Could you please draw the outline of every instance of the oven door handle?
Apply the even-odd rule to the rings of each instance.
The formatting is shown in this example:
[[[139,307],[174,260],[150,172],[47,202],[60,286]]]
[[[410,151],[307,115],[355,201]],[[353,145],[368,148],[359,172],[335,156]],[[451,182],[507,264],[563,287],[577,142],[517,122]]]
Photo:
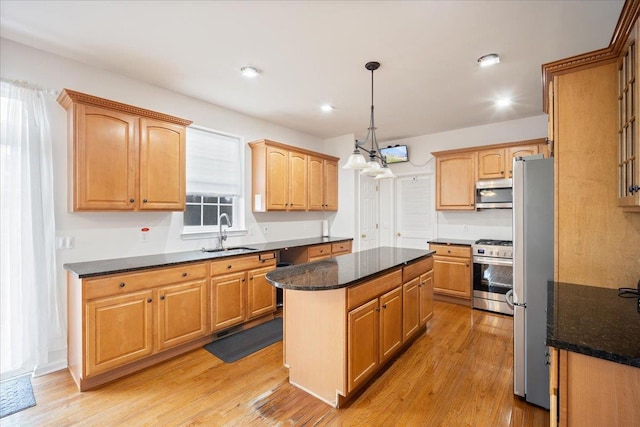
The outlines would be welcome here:
[[[511,289],[505,294],[505,298],[506,302],[512,310],[513,308],[514,310],[513,295],[513,289]]]
[[[477,264],[497,265],[506,266],[512,266],[513,264],[513,260],[511,259],[505,259],[486,257],[478,256],[474,256],[473,258],[473,262]]]

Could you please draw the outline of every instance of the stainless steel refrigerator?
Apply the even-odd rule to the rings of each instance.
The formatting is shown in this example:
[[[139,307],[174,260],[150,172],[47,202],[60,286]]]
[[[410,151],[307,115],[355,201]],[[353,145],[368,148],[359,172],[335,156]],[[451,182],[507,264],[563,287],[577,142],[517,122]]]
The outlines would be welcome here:
[[[514,394],[524,397],[528,402],[549,409],[549,387],[548,350],[546,346],[546,332],[547,282],[554,279],[554,181],[553,158],[543,159],[541,155],[515,158],[513,164],[513,236],[514,280],[513,293],[509,297],[514,307]]]

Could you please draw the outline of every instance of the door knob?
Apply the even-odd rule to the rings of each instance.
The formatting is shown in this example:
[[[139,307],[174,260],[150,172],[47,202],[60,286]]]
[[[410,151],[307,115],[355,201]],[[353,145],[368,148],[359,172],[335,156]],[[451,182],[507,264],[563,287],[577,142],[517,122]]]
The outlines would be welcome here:
[[[363,238],[366,238],[366,234],[361,234],[362,239]]]
[[[401,233],[399,232],[397,232],[397,236],[400,237],[401,237]]]

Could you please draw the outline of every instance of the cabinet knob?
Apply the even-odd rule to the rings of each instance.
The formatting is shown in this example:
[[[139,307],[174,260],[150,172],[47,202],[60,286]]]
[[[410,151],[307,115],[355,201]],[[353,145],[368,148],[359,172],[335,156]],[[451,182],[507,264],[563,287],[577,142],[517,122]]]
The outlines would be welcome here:
[[[449,250],[447,250],[447,253],[451,253],[451,251]]]
[[[123,282],[121,282],[119,285],[120,288],[123,288],[127,285]]]
[[[248,279],[252,280],[254,279],[254,278],[253,276]]]
[[[160,298],[160,300],[165,300],[165,295],[162,295]]]
[[[240,281],[245,282],[246,281],[245,278],[241,278],[243,279]]]
[[[500,174],[503,174],[504,172],[505,171],[501,171]]]
[[[383,303],[382,308],[386,309],[388,307],[386,306],[388,305],[384,304]]]
[[[182,275],[182,277],[187,277],[188,275],[188,273],[187,272],[183,272]]]
[[[228,265],[227,268],[227,269],[231,269],[232,267],[232,265]]]
[[[380,312],[380,307],[376,307],[375,311],[378,312]]]
[[[324,251],[325,250],[320,250],[320,253],[323,253]]]
[[[152,301],[152,298],[148,298],[147,301],[149,303],[153,302]]]
[[[143,203],[147,203],[149,201],[146,199],[147,198],[143,199]]]
[[[131,203],[132,203],[136,200],[134,198],[130,198],[129,201]]]

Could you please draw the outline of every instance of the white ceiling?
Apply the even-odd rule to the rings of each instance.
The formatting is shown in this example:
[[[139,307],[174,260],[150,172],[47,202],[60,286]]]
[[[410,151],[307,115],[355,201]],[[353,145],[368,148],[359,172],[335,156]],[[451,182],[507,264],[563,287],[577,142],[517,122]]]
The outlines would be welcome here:
[[[541,64],[608,46],[624,1],[175,1],[0,1],[2,37],[154,84],[161,87],[313,135],[325,138],[352,133],[362,139],[369,124],[371,80],[364,64],[375,59],[383,65],[375,73],[375,121],[380,142],[542,114]],[[477,58],[492,51],[501,55],[502,61],[497,67],[479,68]],[[255,81],[242,78],[238,70],[247,65],[258,67],[263,72]],[[515,104],[500,111],[492,105],[496,97],[511,95]],[[332,113],[322,113],[318,107],[325,102],[336,106]]]

